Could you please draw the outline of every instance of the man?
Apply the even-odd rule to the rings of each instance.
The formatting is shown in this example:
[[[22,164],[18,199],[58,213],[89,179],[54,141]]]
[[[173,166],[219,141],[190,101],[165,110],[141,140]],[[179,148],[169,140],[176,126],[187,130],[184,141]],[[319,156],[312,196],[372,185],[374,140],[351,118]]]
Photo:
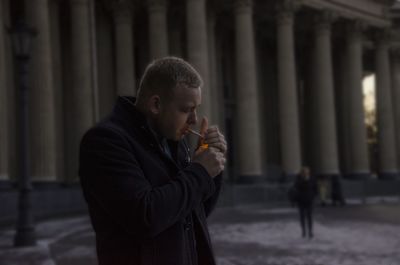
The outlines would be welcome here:
[[[192,160],[184,138],[197,122],[197,109],[201,102],[201,91],[202,81],[196,70],[181,58],[167,57],[155,61],[148,66],[141,80],[136,100],[130,97],[119,97],[111,115],[86,133],[81,142],[79,172],[84,195],[89,207],[90,217],[96,234],[97,252],[99,264],[126,265],[124,264],[141,265],[210,265],[215,264],[206,222],[206,218],[215,206],[221,187],[221,173],[224,168],[227,145],[224,137],[215,126],[207,129],[207,120],[203,119],[201,127],[201,143],[209,146],[196,148]]]
[[[313,177],[311,176],[309,167],[304,166],[301,170],[296,179],[295,184],[296,197],[296,201],[299,211],[299,215],[302,232],[302,237],[306,237],[308,234],[308,238],[313,238],[313,202],[315,197],[317,193],[317,189],[316,184]]]

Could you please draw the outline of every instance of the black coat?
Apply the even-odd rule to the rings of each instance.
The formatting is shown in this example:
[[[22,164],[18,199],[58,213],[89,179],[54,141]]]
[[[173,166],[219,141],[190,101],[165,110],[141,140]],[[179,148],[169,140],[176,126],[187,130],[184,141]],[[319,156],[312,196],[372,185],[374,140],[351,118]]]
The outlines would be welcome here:
[[[84,195],[87,202],[92,223],[96,234],[97,252],[100,265],[110,264],[117,265],[168,265],[189,265],[193,264],[210,265],[215,264],[206,222],[206,218],[214,208],[221,186],[221,176],[212,179],[203,166],[191,162],[188,148],[184,141],[169,143],[173,159],[164,153],[157,139],[147,125],[145,117],[133,106],[134,98],[119,97],[111,115],[88,131],[82,139],[80,151],[80,166],[79,173]]]
[[[312,205],[313,201],[317,194],[317,187],[316,182],[314,177],[310,177],[307,181],[301,175],[297,175],[296,178],[295,185],[294,185],[296,193],[296,199],[299,206],[308,206]]]

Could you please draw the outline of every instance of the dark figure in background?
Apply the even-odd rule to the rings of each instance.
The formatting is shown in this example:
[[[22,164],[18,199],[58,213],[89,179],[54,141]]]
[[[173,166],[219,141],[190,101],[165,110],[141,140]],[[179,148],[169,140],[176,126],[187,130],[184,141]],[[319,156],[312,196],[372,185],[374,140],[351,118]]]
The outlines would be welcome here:
[[[331,178],[331,194],[332,204],[333,206],[340,205],[338,206],[343,206],[346,204],[345,201],[342,190],[342,187],[340,177],[339,175],[332,175]]]
[[[197,109],[201,102],[201,78],[194,68],[182,59],[171,57],[155,60],[148,66],[142,78],[136,99],[132,97],[119,97],[110,116],[89,130],[82,139],[80,153],[80,177],[83,190],[96,236],[97,253],[99,265],[163,265],[167,264],[182,265],[216,265],[211,245],[206,220],[214,207],[220,191],[227,147],[225,139],[216,126],[209,127],[204,117],[201,128],[202,139],[192,158],[185,141],[185,136],[197,122]]]
[[[328,194],[329,186],[330,182],[329,181],[330,175],[324,174],[318,174],[316,178],[318,194],[319,196],[320,205],[323,207],[327,206],[328,204]]]
[[[302,237],[306,237],[306,234],[309,238],[313,238],[313,202],[315,197],[317,193],[317,186],[315,181],[312,177],[310,173],[310,169],[307,167],[303,167],[298,175],[297,174],[295,185],[297,205],[299,210],[300,221],[302,232]]]

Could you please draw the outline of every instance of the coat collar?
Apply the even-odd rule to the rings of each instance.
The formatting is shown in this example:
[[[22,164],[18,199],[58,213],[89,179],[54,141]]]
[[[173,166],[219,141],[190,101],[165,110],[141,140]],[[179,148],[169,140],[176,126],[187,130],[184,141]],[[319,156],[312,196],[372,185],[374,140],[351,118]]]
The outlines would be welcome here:
[[[155,144],[159,145],[159,143],[156,133],[152,130],[148,124],[146,117],[141,111],[139,111],[135,105],[136,98],[127,96],[119,96],[114,107],[112,114],[112,119],[116,120],[119,123],[133,135],[139,135],[145,139]]]
[[[115,105],[112,113],[113,119],[117,120],[121,124],[130,132],[135,135],[140,135],[139,137],[147,142],[151,145],[159,147],[157,149],[163,153],[163,148],[158,138],[156,133],[152,130],[148,124],[146,117],[143,113],[139,111],[135,105],[136,98],[127,96],[119,96]],[[190,162],[190,152],[186,143],[184,140],[178,142],[167,140],[168,144],[174,154],[176,154],[180,157],[182,156],[186,159],[186,163]],[[183,144],[183,154],[177,154],[178,150],[179,150],[178,146],[180,142]],[[175,162],[172,158],[171,161]]]
[[[137,126],[144,126],[148,127],[146,116],[141,112],[139,111],[135,105],[136,99],[135,97],[123,96],[119,96],[114,107],[113,112],[114,115],[129,124]]]

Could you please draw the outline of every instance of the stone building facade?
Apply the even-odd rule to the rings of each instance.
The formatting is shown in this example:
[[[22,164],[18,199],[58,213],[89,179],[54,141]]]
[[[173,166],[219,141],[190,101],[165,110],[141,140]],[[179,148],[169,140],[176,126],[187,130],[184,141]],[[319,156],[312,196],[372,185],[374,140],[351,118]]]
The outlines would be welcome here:
[[[376,172],[379,179],[394,179],[399,176],[400,156],[400,106],[400,74],[398,26],[394,22],[396,13],[390,11],[396,1],[379,0],[123,0],[25,0],[27,20],[39,33],[34,40],[29,73],[31,176],[35,183],[45,185],[75,183],[77,178],[78,145],[83,132],[109,112],[117,95],[135,95],[139,79],[149,61],[162,56],[173,55],[185,58],[195,66],[204,78],[205,84],[201,114],[207,116],[224,131],[229,142],[229,166],[225,177],[229,183],[274,183],[283,175],[290,176],[296,173],[302,165],[309,165],[317,175],[341,175],[348,179],[367,180]],[[7,29],[14,23],[19,1],[1,0],[0,13],[0,92],[0,179],[4,190],[18,175],[16,118],[18,110],[11,43]],[[377,122],[377,156],[369,156],[363,107],[362,78],[368,73],[376,73]],[[377,169],[371,170],[371,159],[377,159]]]

